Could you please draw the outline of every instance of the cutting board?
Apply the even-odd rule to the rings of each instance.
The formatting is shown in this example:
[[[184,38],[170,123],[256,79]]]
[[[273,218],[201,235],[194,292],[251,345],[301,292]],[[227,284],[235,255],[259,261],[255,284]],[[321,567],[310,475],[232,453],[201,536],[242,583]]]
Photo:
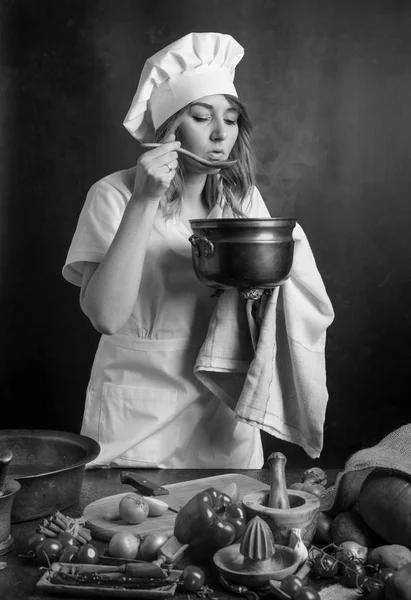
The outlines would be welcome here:
[[[136,525],[127,524],[119,517],[118,508],[121,498],[129,493],[133,493],[133,489],[128,489],[126,492],[99,499],[85,507],[83,514],[92,536],[100,540],[109,541],[116,532],[126,530],[142,536],[152,532],[173,532],[176,514],[169,509],[162,517],[149,517],[143,523]],[[248,493],[263,490],[268,490],[269,486],[247,475],[233,473],[202,478],[163,486],[180,499],[182,506],[197,493],[209,487],[214,487],[218,489],[222,489],[231,483],[237,483],[241,499]]]

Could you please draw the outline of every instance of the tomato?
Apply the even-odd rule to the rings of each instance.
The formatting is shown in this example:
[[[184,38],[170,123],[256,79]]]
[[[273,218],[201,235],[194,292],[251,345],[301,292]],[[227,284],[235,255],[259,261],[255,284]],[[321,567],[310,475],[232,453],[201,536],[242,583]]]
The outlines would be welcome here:
[[[301,586],[295,593],[292,597],[292,600],[321,600],[319,593],[314,589],[310,586]]]
[[[181,578],[184,586],[187,592],[196,592],[200,590],[204,584],[205,580],[205,573],[201,568],[191,565],[184,568]]]
[[[62,543],[63,547],[67,546],[68,545],[74,546],[78,546],[78,542],[76,538],[72,535],[68,533],[64,532],[60,534],[59,534],[57,539]]]
[[[385,584],[383,582],[376,579],[370,579],[365,579],[363,585],[362,583],[362,588],[365,594],[366,600],[384,600],[385,596],[384,587]]]
[[[384,583],[386,583],[387,580],[394,575],[395,570],[391,568],[385,567],[379,569],[376,576],[378,579]]]
[[[366,573],[365,569],[363,565],[360,561],[356,560],[347,560],[341,567],[341,582],[348,587],[355,588],[360,587],[366,578]]]
[[[38,533],[34,533],[33,535],[29,537],[27,544],[27,547],[28,551],[35,551],[36,547],[37,546],[43,541],[46,539],[46,535]]]
[[[319,577],[324,578],[334,577],[338,573],[339,569],[339,563],[336,558],[325,553],[321,553],[316,556],[312,562],[311,565],[312,572]]]
[[[297,590],[301,588],[303,584],[301,579],[295,574],[291,574],[282,580],[280,586],[280,590],[292,597]]]
[[[87,543],[80,547],[74,558],[76,563],[83,564],[96,564],[99,559],[99,554],[97,548],[89,543]]]
[[[79,549],[77,546],[73,546],[69,544],[67,546],[63,547],[63,549],[60,555],[59,560],[61,562],[65,563],[69,563],[74,562],[74,558],[77,553]]]
[[[38,544],[35,549],[36,557],[35,562],[42,566],[48,566],[55,561],[59,560],[61,553],[63,549],[63,545],[57,539],[53,538],[46,538]]]

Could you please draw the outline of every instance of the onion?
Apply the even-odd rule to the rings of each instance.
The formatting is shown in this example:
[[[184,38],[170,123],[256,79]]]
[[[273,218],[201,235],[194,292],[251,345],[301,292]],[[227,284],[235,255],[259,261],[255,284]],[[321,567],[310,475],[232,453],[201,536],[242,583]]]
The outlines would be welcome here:
[[[138,557],[142,560],[150,562],[156,559],[158,554],[159,549],[163,546],[168,539],[169,535],[163,532],[156,532],[154,533],[150,533],[144,536],[140,544],[139,548]]]
[[[336,553],[336,558],[343,562],[355,558],[359,559],[361,562],[365,562],[368,554],[368,549],[365,547],[354,541],[345,541],[340,544]]]
[[[141,540],[141,537],[128,531],[117,531],[112,537],[109,542],[108,553],[110,557],[125,559],[135,559],[138,551]]]

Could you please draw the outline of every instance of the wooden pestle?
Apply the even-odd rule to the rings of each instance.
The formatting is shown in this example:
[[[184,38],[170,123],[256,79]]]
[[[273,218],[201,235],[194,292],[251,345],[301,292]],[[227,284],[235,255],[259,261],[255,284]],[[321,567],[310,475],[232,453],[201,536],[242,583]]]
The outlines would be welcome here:
[[[13,456],[12,452],[8,449],[0,452],[0,497],[5,493],[5,481],[8,468],[10,462]]]
[[[290,508],[290,504],[287,489],[285,475],[285,467],[287,460],[283,453],[275,452],[268,457],[267,461],[269,469],[270,479],[270,489],[268,503],[268,508],[282,509],[286,509]]]

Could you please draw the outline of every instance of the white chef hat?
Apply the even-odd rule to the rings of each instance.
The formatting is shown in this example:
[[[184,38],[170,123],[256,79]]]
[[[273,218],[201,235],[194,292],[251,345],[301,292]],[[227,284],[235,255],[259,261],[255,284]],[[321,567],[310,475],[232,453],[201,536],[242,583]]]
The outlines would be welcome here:
[[[123,124],[133,137],[141,141],[153,141],[155,130],[176,112],[188,104],[204,96],[216,94],[227,94],[238,96],[233,83],[236,66],[244,55],[244,49],[231,35],[215,33],[190,33],[161,50],[147,60],[142,71],[137,90]]]

